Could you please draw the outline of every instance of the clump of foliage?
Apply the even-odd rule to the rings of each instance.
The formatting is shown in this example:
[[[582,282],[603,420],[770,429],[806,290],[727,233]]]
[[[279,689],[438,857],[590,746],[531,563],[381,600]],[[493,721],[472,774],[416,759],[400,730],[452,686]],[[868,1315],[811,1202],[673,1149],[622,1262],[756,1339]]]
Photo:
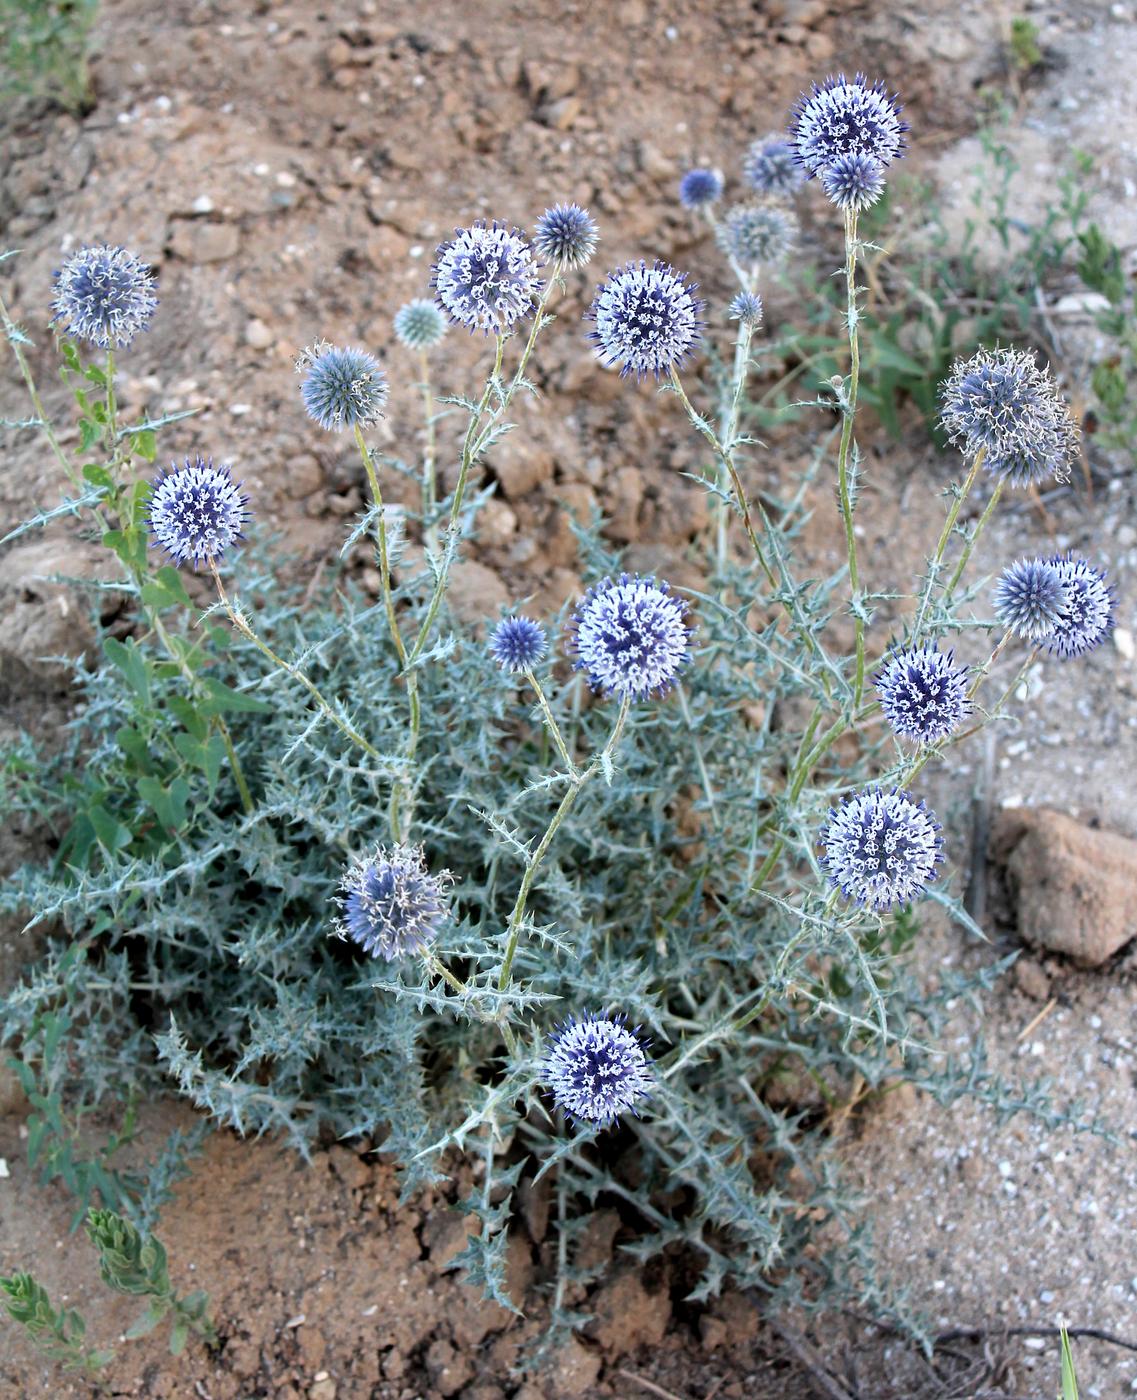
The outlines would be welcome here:
[[[0,0],[0,96],[23,95],[52,98],[67,110],[80,115],[90,111],[95,102],[88,65],[89,36],[97,14],[98,0]]]
[[[934,993],[917,987],[902,957],[919,932],[911,901],[933,899],[974,932],[950,873],[961,844],[913,790],[923,770],[1004,711],[1051,624],[1089,650],[1109,632],[1112,604],[1060,582],[1041,605],[1007,604],[1009,623],[990,616],[964,574],[1003,489],[1065,471],[1073,432],[1052,380],[1027,356],[994,353],[957,366],[948,420],[967,462],[921,579],[903,581],[857,551],[860,456],[855,431],[861,367],[861,218],[881,192],[906,130],[895,97],[860,78],[829,80],[801,99],[786,144],[832,200],[843,225],[844,359],[820,378],[821,408],[837,424],[831,475],[847,560],[831,578],[803,578],[794,558],[810,486],[824,471],[829,443],[785,500],[769,501],[750,486],[761,463],[741,417],[760,354],[762,251],[790,245],[751,236],[762,220],[733,218],[724,246],[736,282],[728,305],[706,307],[686,273],[646,259],[608,272],[588,314],[599,359],[658,386],[706,447],[693,489],[710,493],[714,520],[697,556],[707,583],[696,590],[624,573],[595,523],[578,533],[591,588],[554,617],[487,619],[491,640],[460,624],[449,583],[486,497],[476,475],[504,432],[564,279],[590,261],[598,232],[588,212],[567,204],[540,216],[537,247],[510,225],[477,223],[439,250],[433,285],[445,320],[486,334],[490,368],[475,394],[449,393],[440,423],[430,382],[444,346],[439,322],[400,310],[397,333],[424,385],[423,453],[416,461],[377,458],[368,437],[387,405],[385,373],[371,352],[318,342],[300,355],[301,403],[321,430],[351,434],[371,496],[340,553],[375,561],[381,596],[369,603],[341,571],[321,585],[282,582],[262,546],[241,549],[251,504],[222,460],[198,455],[150,480],[160,422],[121,423],[114,392],[116,331],[86,284],[56,298],[65,370],[80,412],[80,457],[67,453],[40,405],[20,329],[4,320],[36,414],[21,427],[46,433],[70,492],[23,530],[71,515],[107,546],[107,579],[135,608],[130,635],[104,638],[100,663],[76,668],[76,715],[61,753],[37,755],[29,738],[9,762],[4,815],[51,825],[55,858],[23,868],[2,901],[51,933],[46,957],[0,1005],[3,1035],[32,1076],[46,1072],[45,1017],[64,1028],[84,1101],[174,1086],[214,1122],[307,1146],[322,1134],[371,1137],[400,1162],[408,1192],[474,1157],[479,1179],[462,1208],[483,1222],[458,1262],[489,1295],[508,1304],[503,1263],[514,1192],[521,1180],[555,1182],[551,1338],[581,1322],[566,1301],[583,1227],[597,1201],[617,1201],[639,1228],[638,1257],[684,1248],[697,1263],[696,1299],[732,1281],[816,1306],[853,1293],[886,1307],[855,1210],[829,1152],[828,1119],[861,1094],[912,1081],[948,1102],[962,1094],[1090,1127],[1081,1113],[990,1074],[980,1047],[955,1060],[933,1048],[953,999],[991,985],[1002,963],[971,976],[944,967]],[[150,286],[136,265],[107,257],[129,306],[121,324],[133,334],[152,312]],[[405,522],[384,508],[383,480],[396,470],[421,482],[421,511]],[[684,180],[684,203],[719,234],[722,181]],[[700,350],[729,326],[733,345],[717,381],[699,380]],[[157,1266],[126,1244],[115,1251],[173,1307]],[[98,325],[105,354],[90,362],[72,334]],[[879,604],[910,600],[894,628],[876,623]],[[457,468],[443,497],[436,463],[452,450]],[[786,1105],[786,1083],[817,1086],[802,1105]],[[988,505],[972,524],[963,507],[982,486]],[[801,199],[800,183],[779,181],[781,200]],[[820,1223],[834,1246],[813,1248]]]

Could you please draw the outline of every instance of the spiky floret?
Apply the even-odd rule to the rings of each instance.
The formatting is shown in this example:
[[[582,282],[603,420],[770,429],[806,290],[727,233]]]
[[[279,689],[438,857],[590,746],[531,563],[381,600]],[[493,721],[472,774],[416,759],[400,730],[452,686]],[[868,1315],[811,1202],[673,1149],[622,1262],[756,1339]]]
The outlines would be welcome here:
[[[871,155],[855,153],[840,157],[820,173],[820,183],[826,195],[834,205],[843,210],[861,211],[875,204],[885,188],[883,165]]]
[[[250,516],[247,497],[240,493],[240,483],[234,483],[229,465],[215,465],[199,455],[179,465],[175,463],[153,482],[147,506],[148,520],[154,543],[166,551],[177,566],[190,561],[195,569],[202,563],[218,560],[242,535]]]
[[[757,328],[761,324],[764,314],[762,301],[759,295],[749,292],[739,292],[732,300],[728,309],[730,319],[737,320],[753,328]]]
[[[543,1080],[551,1088],[555,1104],[574,1123],[608,1127],[624,1112],[638,1113],[637,1104],[651,1092],[655,1080],[644,1047],[635,1030],[627,1029],[622,1015],[609,1019],[590,1012],[579,1018],[573,1016],[552,1032],[541,1070]]]
[[[1036,558],[1015,561],[1003,571],[992,595],[994,611],[1002,625],[1024,640],[1038,642],[1052,632],[1061,614],[1062,606],[1066,599],[1067,589],[1057,565],[1047,560]]]
[[[507,671],[520,672],[528,670],[547,653],[547,641],[544,629],[537,623],[523,616],[504,618],[495,629],[490,639],[491,654],[500,666]]]
[[[707,168],[695,168],[686,172],[680,180],[679,189],[679,198],[684,207],[691,209],[701,208],[717,201],[723,192],[723,177],[718,171]]]
[[[650,268],[643,260],[613,271],[599,287],[586,318],[594,322],[596,329],[589,333],[599,359],[609,367],[620,365],[622,375],[663,377],[682,364],[701,341],[703,303],[694,296],[695,284],[688,284],[686,275],[657,260]]]
[[[786,196],[794,194],[804,182],[805,177],[795,158],[794,148],[783,133],[772,133],[753,142],[748,149],[743,168],[744,176],[754,189],[763,194]]]
[[[1086,559],[1065,555],[1048,560],[1056,569],[1065,591],[1056,620],[1046,639],[1048,652],[1064,660],[1082,656],[1102,643],[1115,627],[1114,609],[1116,600],[1113,590],[1106,582],[1105,570],[1095,569]]]
[[[825,867],[831,881],[851,902],[880,911],[902,906],[923,894],[933,879],[943,853],[941,828],[925,804],[904,791],[876,788],[852,794],[837,808],[831,809],[820,835]]]
[[[899,736],[923,743],[934,743],[952,733],[972,708],[968,695],[968,672],[966,668],[954,666],[954,652],[941,653],[934,645],[929,644],[922,647],[894,651],[875,678],[882,709],[893,731]]]
[[[792,111],[788,139],[798,163],[809,176],[819,176],[841,157],[853,155],[869,155],[885,167],[902,155],[908,124],[900,118],[901,107],[895,94],[890,96],[882,82],[869,83],[864,74],[858,73],[851,82],[843,74],[831,75],[802,95]]]
[[[452,878],[447,870],[434,874],[427,869],[422,846],[398,845],[387,848],[382,845],[351,863],[342,876],[338,901],[341,912],[334,929],[337,935],[354,942],[375,959],[381,956],[388,961],[426,950],[436,937],[448,913],[445,890]]]
[[[782,260],[794,245],[798,231],[798,221],[789,209],[769,201],[733,206],[724,216],[716,232],[717,241],[724,252],[742,266],[750,267]]]
[[[153,288],[153,270],[133,253],[120,246],[97,245],[82,248],[67,258],[55,274],[52,322],[58,323],[64,334],[89,342],[102,349],[126,348],[139,332],[146,329],[158,304]]]
[[[396,336],[403,345],[412,350],[424,350],[432,348],[442,340],[447,328],[446,320],[435,303],[425,299],[415,299],[403,305],[395,315],[393,325]]]
[[[575,203],[557,204],[544,211],[536,222],[533,245],[539,257],[562,272],[581,268],[591,260],[599,239],[598,226],[587,210]]]
[[[490,335],[510,334],[518,320],[530,313],[538,294],[540,278],[534,253],[521,230],[493,221],[478,220],[468,228],[456,228],[454,238],[438,247],[430,284],[435,288],[438,305],[451,323]]]
[[[687,625],[685,604],[669,592],[668,585],[653,578],[622,574],[615,581],[608,577],[589,589],[573,615],[571,648],[576,654],[576,668],[582,670],[594,691],[623,699],[638,699],[666,693],[690,657],[690,640],[694,630]]]
[[[1078,431],[1047,370],[1039,367],[1033,354],[1009,348],[981,349],[967,361],[957,361],[942,389],[942,423],[949,437],[971,456],[983,448],[985,469],[1014,485],[1030,485],[1052,476],[1065,481],[1078,444]]]
[[[308,415],[324,430],[333,431],[372,425],[382,417],[389,396],[386,377],[377,359],[367,351],[356,347],[340,348],[321,340],[301,352],[294,367],[302,377],[301,396]]]

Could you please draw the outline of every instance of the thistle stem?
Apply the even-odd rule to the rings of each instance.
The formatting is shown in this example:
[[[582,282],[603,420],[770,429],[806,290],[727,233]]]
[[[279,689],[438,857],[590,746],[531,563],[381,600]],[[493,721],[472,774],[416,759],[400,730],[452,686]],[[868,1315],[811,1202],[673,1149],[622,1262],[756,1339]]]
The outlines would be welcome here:
[[[985,449],[980,448],[973,459],[967,476],[950,509],[931,560],[911,638],[913,643],[918,640],[931,598],[932,591],[944,558],[947,546],[963,505],[973,486],[985,456]],[[958,573],[947,591],[949,595],[958,580]]]
[[[438,544],[437,525],[433,518],[436,506],[436,430],[428,351],[423,349],[419,351],[422,374],[421,387],[424,411],[424,451],[422,501],[425,540],[429,548],[436,551]]]
[[[546,726],[570,775],[574,775],[577,770],[559,726],[552,712],[540,683],[531,669],[526,669],[523,673],[534,692],[543,715]]]
[[[960,559],[945,591],[945,598],[950,598],[960,580],[980,535],[994,512],[1003,490],[1004,482],[999,480],[992,491],[991,497],[973,532],[967,541]]]
[[[850,354],[850,372],[846,387],[842,392],[841,408],[844,416],[838,454],[838,488],[841,512],[844,525],[851,592],[855,603],[860,587],[856,543],[853,520],[854,511],[849,476],[849,465],[853,444],[853,433],[859,386],[860,363],[858,310],[856,301],[857,213],[856,209],[846,209],[845,214],[845,270],[847,285],[847,325]],[[854,610],[856,663],[854,690],[854,709],[859,708],[864,686],[865,660],[864,619]]]
[[[11,319],[5,303],[0,297],[0,319],[3,323],[8,341],[39,422],[39,426],[44,433],[59,464],[73,487],[78,490],[82,489],[82,479],[72,466],[60,443],[45,409],[32,373],[22,347],[13,337],[17,329]]]

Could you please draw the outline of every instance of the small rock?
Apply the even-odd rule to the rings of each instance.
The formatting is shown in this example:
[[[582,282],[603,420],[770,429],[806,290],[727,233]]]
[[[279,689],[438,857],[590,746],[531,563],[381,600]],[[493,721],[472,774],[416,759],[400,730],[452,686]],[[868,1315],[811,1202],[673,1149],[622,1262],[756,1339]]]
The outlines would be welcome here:
[[[1100,966],[1137,935],[1137,907],[1132,896],[1137,883],[1137,842],[1115,833],[1091,829],[1056,810],[1021,808],[1001,811],[996,818],[991,841],[993,859],[1005,868],[1008,886],[1017,904],[1019,937],[1034,947],[1067,955],[1085,966]]]
[[[1015,983],[1021,992],[1032,1000],[1043,1002],[1050,997],[1050,980],[1040,963],[1033,959],[1021,955],[1014,965],[1013,974]]]
[[[272,332],[264,322],[258,319],[248,321],[243,335],[247,344],[254,349],[263,350],[268,349],[274,342],[274,337]]]
[[[594,1316],[593,1335],[607,1354],[620,1356],[642,1345],[656,1346],[661,1342],[671,1316],[670,1296],[664,1286],[655,1294],[649,1292],[638,1273],[627,1272],[616,1277],[602,1287],[591,1301],[590,1308]]]
[[[1113,632],[1113,639],[1114,645],[1119,654],[1127,661],[1133,661],[1135,654],[1134,638],[1131,631],[1124,627],[1116,627]]]
[[[310,495],[320,489],[324,480],[324,474],[318,459],[310,453],[302,453],[291,459],[285,467],[284,482],[288,495],[293,499],[299,499]]]
[[[599,1353],[592,1351],[574,1337],[567,1342],[556,1354],[553,1377],[556,1394],[562,1396],[583,1396],[591,1393],[599,1375],[602,1363]]]
[[[328,1376],[318,1380],[309,1388],[308,1393],[309,1400],[336,1400],[337,1390],[336,1382]]]
[[[495,446],[492,458],[492,468],[506,497],[514,501],[552,478],[554,470],[554,456],[549,450],[523,441],[519,435],[510,434]]]
[[[458,619],[469,626],[496,619],[501,609],[510,603],[510,594],[501,578],[491,569],[477,561],[465,560],[452,566],[447,598],[450,608]]]
[[[171,221],[169,240],[169,249],[173,255],[193,264],[205,264],[227,260],[237,253],[240,241],[238,228],[233,224],[180,219]]]
[[[439,1339],[431,1344],[426,1353],[426,1364],[435,1388],[444,1397],[454,1396],[474,1377],[474,1368],[469,1358],[460,1354],[449,1342]]]

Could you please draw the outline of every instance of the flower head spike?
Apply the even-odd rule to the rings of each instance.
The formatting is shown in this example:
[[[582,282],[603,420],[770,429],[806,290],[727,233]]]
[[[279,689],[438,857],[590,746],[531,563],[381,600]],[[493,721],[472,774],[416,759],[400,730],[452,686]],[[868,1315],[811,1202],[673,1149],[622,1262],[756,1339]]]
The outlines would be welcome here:
[[[426,868],[423,847],[402,845],[386,848],[380,844],[369,854],[355,860],[344,872],[340,886],[340,914],[335,930],[338,935],[356,943],[375,959],[381,956],[389,962],[406,955],[425,951],[435,938],[448,912],[444,892],[451,879],[448,871],[433,874]]]
[[[571,271],[582,267],[592,259],[599,237],[597,224],[587,211],[575,203],[565,203],[545,210],[536,222],[533,246],[539,257],[561,271]]]
[[[533,252],[520,229],[479,220],[468,228],[456,228],[454,238],[438,248],[431,278],[440,308],[451,323],[484,334],[505,335],[511,333],[517,321],[531,312],[541,282]]]
[[[874,205],[884,191],[884,166],[871,155],[854,153],[840,157],[820,173],[820,183],[826,195],[833,204],[844,211],[860,211]]]
[[[837,809],[831,809],[819,838],[824,849],[823,862],[832,883],[852,902],[881,912],[904,905],[923,894],[933,879],[943,851],[940,826],[923,802],[900,790],[867,789],[849,796]]]
[[[605,579],[588,590],[572,617],[576,669],[583,670],[593,691],[624,700],[665,694],[689,659],[692,630],[687,624],[685,605],[670,593],[667,585],[645,576],[621,574],[617,580]]]
[[[395,333],[400,342],[409,349],[422,351],[432,348],[442,340],[447,328],[446,321],[436,304],[430,300],[416,299],[402,306],[395,315],[393,324]]]
[[[797,220],[789,210],[772,202],[755,202],[747,205],[736,205],[727,212],[718,228],[716,236],[722,250],[744,268],[781,261],[792,248],[798,233]]]
[[[695,168],[686,172],[680,181],[679,188],[679,199],[683,206],[689,209],[698,209],[713,203],[719,199],[723,191],[723,179],[718,171],[706,168]]]
[[[1052,632],[1060,617],[1067,594],[1067,588],[1056,563],[1036,558],[1016,561],[1003,571],[992,595],[993,607],[998,620],[1018,637],[1034,642],[1040,641]]]
[[[570,1018],[552,1033],[541,1074],[552,1090],[555,1104],[573,1122],[608,1127],[624,1112],[637,1112],[636,1104],[651,1092],[654,1080],[644,1048],[635,1031],[627,1029],[622,1015],[609,1020],[590,1013],[581,1018]]]
[[[941,653],[933,644],[919,648],[893,651],[875,679],[883,712],[897,736],[928,744],[934,743],[952,733],[972,708],[968,695],[968,669],[954,666],[954,652]]]
[[[243,531],[249,519],[248,498],[240,493],[239,483],[234,483],[229,465],[216,466],[199,455],[180,466],[174,464],[152,484],[148,505],[148,522],[156,544],[165,550],[178,566],[190,561],[194,567],[219,559],[236,540],[243,538]]]
[[[1114,608],[1116,599],[1112,589],[1106,582],[1104,570],[1095,569],[1087,560],[1066,555],[1049,561],[1057,570],[1065,591],[1056,622],[1046,638],[1048,651],[1064,660],[1082,656],[1102,643],[1115,626]]]
[[[1038,366],[1032,354],[1007,348],[979,350],[969,361],[957,361],[942,390],[942,423],[949,437],[971,456],[984,449],[984,465],[991,473],[1014,485],[1028,485],[1052,477],[1065,481],[1078,443],[1078,431],[1048,372]]]
[[[822,84],[813,84],[810,92],[802,95],[791,114],[789,140],[798,163],[809,176],[819,176],[843,157],[858,155],[870,156],[885,168],[902,154],[908,124],[900,118],[901,107],[895,95],[890,96],[881,82],[870,83],[859,72],[851,82],[842,74],[828,77]]]
[[[737,320],[755,330],[761,323],[763,318],[763,305],[759,295],[748,292],[739,292],[732,300],[728,309],[730,319]]]
[[[695,286],[668,265],[658,261],[650,267],[642,261],[611,272],[598,289],[586,318],[594,322],[596,329],[589,333],[599,359],[609,367],[620,365],[622,375],[665,377],[684,362],[701,340],[703,303],[694,296]]]
[[[490,639],[490,651],[497,663],[506,671],[519,672],[530,670],[547,652],[547,641],[545,633],[539,624],[523,616],[504,618],[497,626]]]
[[[794,194],[803,184],[805,177],[795,158],[794,148],[783,133],[772,133],[753,142],[749,148],[743,167],[744,177],[758,193],[786,196]]]
[[[308,415],[324,430],[334,431],[373,425],[383,415],[388,395],[386,376],[375,357],[362,349],[334,347],[324,340],[303,351],[296,361],[296,372],[302,375],[301,395]]]
[[[153,276],[151,268],[130,251],[118,246],[99,245],[83,248],[67,258],[55,275],[52,321],[59,323],[64,334],[89,342],[102,349],[115,349],[127,347],[137,334],[147,328],[158,303],[153,291]]]

